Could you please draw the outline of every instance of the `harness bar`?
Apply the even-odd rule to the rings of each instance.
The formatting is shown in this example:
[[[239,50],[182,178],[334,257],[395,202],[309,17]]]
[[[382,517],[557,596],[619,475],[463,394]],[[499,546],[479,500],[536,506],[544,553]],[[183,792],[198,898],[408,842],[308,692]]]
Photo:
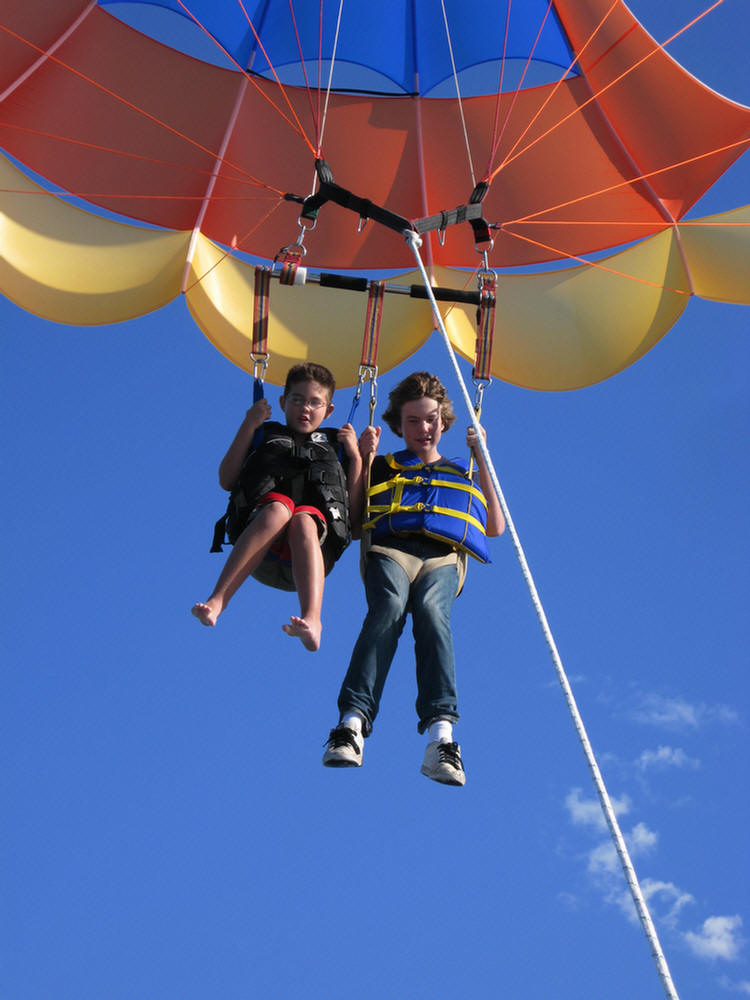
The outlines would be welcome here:
[[[283,271],[272,270],[270,274],[271,279],[279,280],[283,284],[292,284],[296,286],[312,284],[348,291],[361,292],[369,292],[371,282],[366,278],[329,272],[311,272],[306,267],[297,266],[293,282],[283,280]],[[435,300],[477,306],[481,306],[481,291],[430,286]],[[379,282],[383,287],[384,294],[395,294],[404,295],[417,299],[428,299],[429,296],[423,284],[402,285]]]

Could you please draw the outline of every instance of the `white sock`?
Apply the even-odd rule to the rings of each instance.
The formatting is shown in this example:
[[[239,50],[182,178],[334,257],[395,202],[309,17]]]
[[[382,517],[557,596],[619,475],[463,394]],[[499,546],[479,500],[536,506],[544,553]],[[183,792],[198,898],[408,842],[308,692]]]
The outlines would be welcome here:
[[[363,722],[362,717],[356,712],[348,712],[343,715],[339,724],[353,730],[360,735],[362,734]]]
[[[439,719],[429,725],[428,731],[430,741],[445,742],[453,742],[453,727],[450,721],[443,719]]]

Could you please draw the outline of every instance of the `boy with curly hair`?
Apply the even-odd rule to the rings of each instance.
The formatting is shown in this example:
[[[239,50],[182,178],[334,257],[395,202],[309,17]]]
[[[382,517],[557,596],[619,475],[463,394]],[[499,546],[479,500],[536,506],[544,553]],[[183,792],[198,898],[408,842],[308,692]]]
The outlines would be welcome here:
[[[389,404],[382,417],[393,432],[404,440],[405,449],[393,455],[375,457],[372,464],[365,529],[371,532],[363,570],[368,610],[338,697],[339,723],[330,733],[323,762],[328,767],[361,766],[364,737],[370,736],[387,676],[409,611],[412,617],[416,661],[418,732],[430,734],[421,773],[443,784],[464,785],[465,777],[459,746],[453,739],[453,724],[458,721],[454,650],[450,622],[453,603],[462,584],[467,554],[488,562],[486,536],[500,535],[506,524],[473,428],[468,429],[466,441],[476,461],[481,489],[472,484],[465,462],[440,457],[440,439],[456,420],[446,389],[435,375],[420,371],[405,378],[389,395]],[[368,427],[360,437],[360,451],[366,465],[377,452],[381,427]]]

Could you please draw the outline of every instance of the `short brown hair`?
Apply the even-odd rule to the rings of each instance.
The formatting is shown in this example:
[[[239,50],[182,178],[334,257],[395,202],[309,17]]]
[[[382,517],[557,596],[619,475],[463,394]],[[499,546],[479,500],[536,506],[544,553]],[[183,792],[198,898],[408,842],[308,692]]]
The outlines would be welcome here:
[[[336,387],[334,376],[328,368],[322,365],[310,362],[305,362],[294,365],[290,368],[287,374],[284,391],[284,396],[290,392],[292,385],[300,382],[315,381],[329,391],[329,403],[332,398]]]
[[[426,372],[416,372],[403,379],[389,394],[389,403],[382,416],[384,420],[395,434],[401,438],[401,409],[404,403],[426,397],[435,400],[439,405],[443,431],[448,429],[452,426],[456,419],[452,404],[447,394],[447,390],[438,377]]]

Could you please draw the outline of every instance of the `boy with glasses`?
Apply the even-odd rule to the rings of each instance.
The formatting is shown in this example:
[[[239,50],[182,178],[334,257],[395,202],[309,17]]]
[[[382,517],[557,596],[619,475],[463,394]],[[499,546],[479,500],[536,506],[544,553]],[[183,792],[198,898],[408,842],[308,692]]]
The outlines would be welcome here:
[[[220,486],[232,492],[226,515],[217,523],[212,551],[220,551],[225,531],[233,548],[210,597],[192,607],[192,614],[205,626],[213,626],[235,592],[250,574],[265,584],[299,593],[300,614],[281,627],[288,635],[299,638],[306,650],[317,651],[321,637],[321,613],[324,579],[351,539],[350,509],[359,512],[362,506],[362,461],[354,428],[348,423],[338,430],[320,426],[333,411],[334,377],[323,365],[304,363],[290,368],[280,402],[286,423],[270,422],[271,406],[263,397],[249,409],[218,469]]]

